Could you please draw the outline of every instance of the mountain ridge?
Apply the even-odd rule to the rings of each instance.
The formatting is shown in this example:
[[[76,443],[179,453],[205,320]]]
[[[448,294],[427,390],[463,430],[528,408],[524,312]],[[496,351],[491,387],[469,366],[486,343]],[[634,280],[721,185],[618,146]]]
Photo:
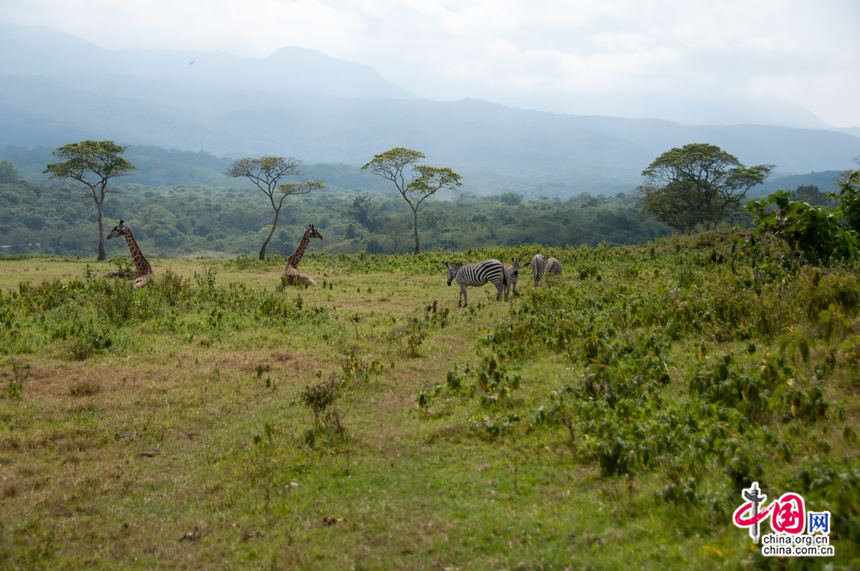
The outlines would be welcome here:
[[[520,109],[472,98],[438,102],[415,97],[380,77],[371,67],[340,60],[306,48],[289,47],[276,50],[264,58],[243,58],[225,53],[137,49],[109,51],[69,35],[53,35],[41,28],[42,36],[27,39],[34,48],[35,58],[10,56],[20,33],[0,37],[0,145],[55,146],[81,138],[110,138],[122,143],[207,152],[232,157],[272,154],[296,156],[308,163],[362,164],[375,154],[393,146],[409,146],[425,152],[429,164],[444,164],[460,171],[475,191],[488,193],[554,187],[605,193],[631,190],[639,183],[641,170],[665,150],[688,143],[706,142],[718,145],[747,164],[772,163],[784,174],[849,168],[860,153],[860,139],[849,132],[760,125],[689,125],[662,119],[632,119],[598,115],[575,115]],[[257,66],[275,65],[286,76],[260,83],[247,79],[261,74]],[[64,69],[53,52],[66,43],[72,65]],[[81,70],[91,70],[81,82]]]

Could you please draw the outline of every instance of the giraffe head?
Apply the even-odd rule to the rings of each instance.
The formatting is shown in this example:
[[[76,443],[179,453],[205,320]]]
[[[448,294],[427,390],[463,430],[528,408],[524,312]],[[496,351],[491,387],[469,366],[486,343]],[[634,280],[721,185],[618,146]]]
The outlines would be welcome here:
[[[312,238],[316,238],[323,239],[323,236],[315,229],[313,224],[309,224],[307,231],[309,231],[309,237]]]
[[[108,234],[107,239],[111,239],[118,236],[125,236],[128,228],[124,225],[124,221],[120,220],[118,225],[114,227],[112,231]]]

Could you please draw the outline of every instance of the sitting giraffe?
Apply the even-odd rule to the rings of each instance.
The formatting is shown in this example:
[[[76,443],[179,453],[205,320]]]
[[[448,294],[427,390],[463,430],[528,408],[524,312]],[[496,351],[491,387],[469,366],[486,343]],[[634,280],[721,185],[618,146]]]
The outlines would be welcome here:
[[[295,251],[288,260],[284,273],[288,284],[295,285],[299,282],[304,285],[316,285],[316,283],[309,275],[299,272],[297,267],[303,256],[311,237],[312,238],[324,239],[311,223],[305,231],[298,246]]]
[[[151,266],[144,256],[134,237],[130,228],[124,225],[124,221],[120,220],[119,224],[108,234],[107,239],[111,239],[121,235],[125,237],[130,252],[138,272],[138,276],[133,285],[136,289],[148,284],[154,278],[154,273]]]

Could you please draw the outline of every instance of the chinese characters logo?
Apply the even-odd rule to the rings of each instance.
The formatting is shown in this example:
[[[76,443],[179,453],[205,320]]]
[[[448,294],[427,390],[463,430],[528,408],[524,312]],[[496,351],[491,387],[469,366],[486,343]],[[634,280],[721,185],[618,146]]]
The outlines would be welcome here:
[[[756,545],[762,540],[762,554],[766,556],[834,556],[834,548],[829,544],[830,522],[830,511],[807,512],[803,497],[799,494],[791,492],[785,493],[765,507],[767,496],[761,493],[758,482],[753,482],[749,488],[743,489],[741,495],[744,501],[734,512],[733,521],[736,527],[748,529],[749,536]],[[773,533],[761,537],[761,522],[768,519]]]

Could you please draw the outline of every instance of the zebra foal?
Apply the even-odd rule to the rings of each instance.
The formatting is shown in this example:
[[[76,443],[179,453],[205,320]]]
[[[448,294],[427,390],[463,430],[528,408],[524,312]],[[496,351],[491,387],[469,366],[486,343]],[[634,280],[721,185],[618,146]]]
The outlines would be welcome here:
[[[501,261],[494,259],[490,259],[465,265],[445,262],[448,271],[447,276],[447,285],[450,286],[452,282],[456,281],[460,288],[460,293],[458,297],[458,306],[467,307],[467,286],[480,286],[490,282],[497,288],[497,301],[501,299],[504,291],[506,299],[506,286],[505,271]]]
[[[517,295],[516,287],[518,279],[518,273],[520,266],[520,258],[513,258],[510,265],[506,264],[504,265],[505,275],[505,298],[506,300],[510,291],[512,294]]]
[[[533,256],[531,260],[530,265],[534,279],[534,285],[538,286],[543,275],[545,268],[546,262],[543,255],[539,253]]]

